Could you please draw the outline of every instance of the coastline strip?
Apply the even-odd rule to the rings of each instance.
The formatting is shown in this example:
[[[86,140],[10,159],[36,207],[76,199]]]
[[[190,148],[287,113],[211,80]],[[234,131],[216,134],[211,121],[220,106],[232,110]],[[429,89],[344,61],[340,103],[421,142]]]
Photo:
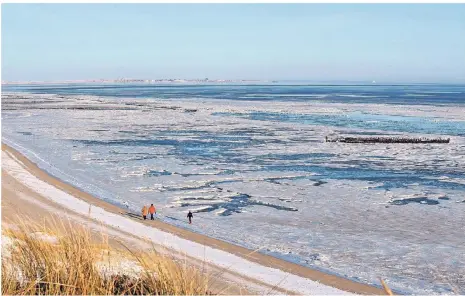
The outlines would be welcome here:
[[[276,258],[256,252],[218,240],[164,223],[160,221],[143,221],[136,218],[131,218],[126,215],[124,210],[94,197],[47,174],[17,151],[2,143],[2,168],[16,179],[52,201],[83,215],[87,215],[89,211],[89,206],[92,205],[91,218],[141,237],[149,235],[155,244],[160,244],[180,252],[185,252],[190,256],[199,259],[208,258],[209,263],[216,266],[228,268],[237,273],[268,283],[279,283],[279,288],[305,294],[343,294],[349,292],[360,294],[384,294],[385,292],[381,289],[308,268]]]

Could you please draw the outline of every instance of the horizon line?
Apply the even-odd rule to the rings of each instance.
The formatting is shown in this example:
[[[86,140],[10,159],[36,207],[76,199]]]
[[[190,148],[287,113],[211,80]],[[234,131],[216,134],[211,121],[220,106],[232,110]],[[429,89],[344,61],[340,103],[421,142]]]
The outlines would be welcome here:
[[[465,84],[465,80],[452,82],[452,81],[445,82],[445,81],[416,82],[408,81],[388,81],[364,80],[345,80],[341,79],[329,80],[299,79],[220,79],[198,78],[189,79],[179,78],[159,78],[155,79],[141,78],[114,78],[110,79],[103,78],[99,79],[80,79],[58,80],[18,80],[14,81],[2,80],[1,85],[41,84],[57,84],[102,83],[132,83],[151,84],[170,83],[174,84],[191,83],[206,83],[210,84],[215,83],[268,83],[291,82],[297,83],[297,82],[314,84],[343,83],[351,84],[384,85],[389,84],[393,85],[400,84]]]

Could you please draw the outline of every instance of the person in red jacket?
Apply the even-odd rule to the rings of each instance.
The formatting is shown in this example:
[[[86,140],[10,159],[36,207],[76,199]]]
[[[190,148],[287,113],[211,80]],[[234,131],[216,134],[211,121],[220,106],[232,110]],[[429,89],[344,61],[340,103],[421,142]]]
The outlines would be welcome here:
[[[156,212],[156,210],[153,204],[152,203],[149,209],[149,213],[151,214],[151,220],[154,220],[154,215]]]

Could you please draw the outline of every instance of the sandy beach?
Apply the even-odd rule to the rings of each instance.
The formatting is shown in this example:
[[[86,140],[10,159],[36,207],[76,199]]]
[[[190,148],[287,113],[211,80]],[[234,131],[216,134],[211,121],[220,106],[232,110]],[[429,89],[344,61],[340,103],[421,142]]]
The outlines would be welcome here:
[[[39,179],[74,197],[86,202],[96,208],[104,209],[106,211],[151,227],[176,236],[180,238],[232,254],[262,266],[280,270],[299,277],[320,283],[325,286],[332,287],[342,291],[360,294],[384,294],[383,290],[319,271],[311,269],[250,250],[167,224],[157,220],[153,221],[144,221],[140,218],[120,208],[96,198],[76,188],[57,179],[43,171],[17,151],[2,143],[2,164],[6,157],[20,163],[23,168]],[[21,222],[22,218],[26,217],[47,223],[53,223],[52,218],[57,220],[66,218],[70,220],[70,226],[74,223],[85,224],[94,230],[98,230],[108,234],[110,242],[117,243],[123,241],[126,245],[136,248],[149,246],[147,239],[114,227],[100,223],[88,216],[73,212],[59,204],[55,203],[26,184],[22,183],[2,166],[2,223],[4,228]],[[232,270],[224,270],[221,279],[216,280],[213,287],[226,294],[252,294],[275,293],[294,294],[298,292],[280,285],[279,283],[267,283],[247,274],[240,274]],[[164,247],[162,241],[158,247],[175,256],[185,257],[187,255],[174,250]],[[191,265],[198,266],[205,263],[195,258],[188,257]],[[220,270],[221,268],[209,263],[210,271]],[[224,290],[225,286],[229,288]]]

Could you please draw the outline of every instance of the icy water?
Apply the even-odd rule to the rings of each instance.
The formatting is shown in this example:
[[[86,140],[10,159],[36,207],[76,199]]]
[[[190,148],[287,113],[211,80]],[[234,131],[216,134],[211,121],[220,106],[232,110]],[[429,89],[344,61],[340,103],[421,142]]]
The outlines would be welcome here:
[[[138,212],[143,203],[153,203],[158,206],[159,218],[167,222],[266,253],[307,266],[317,268],[363,282],[376,283],[378,277],[386,278],[392,288],[404,293],[445,293],[455,290],[465,292],[465,85],[352,85],[348,86],[280,84],[274,85],[120,85],[66,85],[8,86],[2,88],[2,140],[23,152],[52,174],[98,197]],[[442,137],[451,138],[450,144],[359,144],[325,143],[325,136],[360,136],[377,135]],[[186,225],[187,210],[194,211],[194,225]]]

